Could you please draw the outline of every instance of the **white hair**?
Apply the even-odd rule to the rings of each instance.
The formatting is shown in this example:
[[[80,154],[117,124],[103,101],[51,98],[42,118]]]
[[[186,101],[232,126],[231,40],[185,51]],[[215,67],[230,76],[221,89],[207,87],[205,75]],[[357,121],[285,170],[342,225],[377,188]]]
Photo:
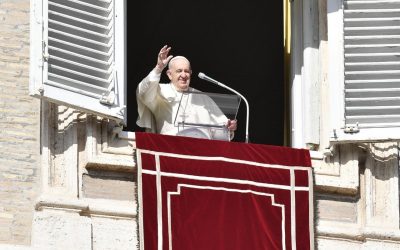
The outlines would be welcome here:
[[[170,69],[173,61],[177,60],[178,59],[182,59],[186,60],[189,64],[190,66],[190,63],[188,59],[186,57],[182,56],[176,56],[171,59],[170,60],[168,64],[168,69]]]

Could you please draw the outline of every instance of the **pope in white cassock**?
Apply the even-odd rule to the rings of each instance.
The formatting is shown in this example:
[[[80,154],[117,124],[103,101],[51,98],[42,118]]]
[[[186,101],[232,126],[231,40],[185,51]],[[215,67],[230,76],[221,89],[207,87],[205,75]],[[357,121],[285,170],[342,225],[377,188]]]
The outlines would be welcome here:
[[[169,55],[171,48],[165,45],[159,52],[156,66],[139,84],[136,91],[139,116],[137,122],[138,126],[143,127],[152,132],[169,135],[184,135],[207,138],[222,139],[222,135],[215,136],[210,134],[206,136],[202,136],[196,133],[190,135],[176,125],[175,118],[181,122],[185,122],[186,117],[190,117],[190,123],[222,125],[229,134],[227,138],[232,138],[237,126],[236,120],[229,120],[212,100],[207,95],[199,94],[181,94],[188,92],[201,92],[189,87],[192,72],[189,60],[182,56],[175,56]],[[161,73],[168,64],[167,75],[171,83],[165,84],[160,83]],[[205,129],[209,132],[204,133],[210,133],[210,129]]]

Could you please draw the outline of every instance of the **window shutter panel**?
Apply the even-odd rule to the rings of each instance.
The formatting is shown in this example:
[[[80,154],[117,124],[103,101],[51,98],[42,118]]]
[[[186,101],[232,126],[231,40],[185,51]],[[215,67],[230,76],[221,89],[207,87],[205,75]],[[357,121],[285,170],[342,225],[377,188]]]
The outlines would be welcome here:
[[[31,5],[34,10],[31,16],[31,24],[33,18],[37,23],[38,9],[42,3],[42,19],[40,24],[43,28],[43,34],[31,34],[31,36],[40,36],[44,40],[39,44],[35,38],[30,50],[40,50],[42,55],[35,54],[37,61],[42,61],[42,77],[36,77],[31,82],[34,86],[30,88],[32,95],[48,99],[57,103],[68,105],[81,110],[95,113],[118,120],[125,120],[125,93],[124,29],[124,8],[121,0],[47,0],[42,1],[34,0],[35,4]],[[40,74],[33,72],[33,76]],[[31,64],[36,63],[31,60]]]
[[[375,1],[371,0],[344,0],[344,45],[345,63],[344,67],[345,75],[345,121],[347,129],[352,127],[361,131],[365,128],[392,128],[400,126],[400,0],[395,0],[389,1],[379,0]]]

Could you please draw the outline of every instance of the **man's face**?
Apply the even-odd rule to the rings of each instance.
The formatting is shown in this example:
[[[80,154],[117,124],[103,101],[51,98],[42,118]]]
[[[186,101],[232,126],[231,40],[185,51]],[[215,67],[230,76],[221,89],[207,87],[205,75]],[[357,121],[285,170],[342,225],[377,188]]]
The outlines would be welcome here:
[[[182,58],[177,58],[171,62],[170,68],[168,69],[167,74],[171,82],[175,87],[178,91],[184,91],[188,89],[192,72],[190,66],[190,64],[186,59]]]

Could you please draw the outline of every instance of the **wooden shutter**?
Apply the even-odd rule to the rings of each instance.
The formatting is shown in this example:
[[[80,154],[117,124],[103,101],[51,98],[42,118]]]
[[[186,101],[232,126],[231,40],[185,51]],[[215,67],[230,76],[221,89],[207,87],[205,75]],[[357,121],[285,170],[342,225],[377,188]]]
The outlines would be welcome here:
[[[400,0],[395,0],[389,1],[379,0],[375,1],[371,0],[344,0],[344,52],[345,58],[344,62],[345,80],[345,121],[347,129],[358,125],[360,131],[366,128],[381,128],[396,127],[400,126]]]
[[[34,69],[31,79],[31,95],[46,98],[52,101],[120,120],[125,120],[125,89],[124,32],[124,10],[122,0],[33,0],[31,19],[32,27],[31,36],[38,37],[32,39],[31,50],[40,50],[32,53],[31,63]],[[41,13],[42,19],[37,19]],[[42,71],[40,77],[38,70]],[[41,27],[41,31],[37,26]]]

